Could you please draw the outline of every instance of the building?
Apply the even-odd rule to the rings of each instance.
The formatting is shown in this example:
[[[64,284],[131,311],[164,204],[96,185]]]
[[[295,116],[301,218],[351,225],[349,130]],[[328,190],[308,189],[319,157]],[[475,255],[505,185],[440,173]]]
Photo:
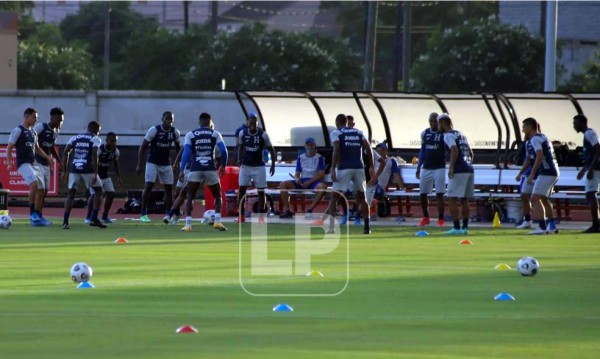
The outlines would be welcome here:
[[[558,61],[567,71],[560,80],[568,80],[573,73],[580,71],[582,65],[592,57],[596,51],[600,51],[600,28],[597,23],[600,18],[600,2],[590,1],[558,1],[558,10],[557,37],[562,46],[562,55]],[[545,28],[543,24],[546,2],[538,1],[501,1],[499,5],[499,17],[501,22],[514,25],[522,25],[529,29],[533,34],[544,36]]]

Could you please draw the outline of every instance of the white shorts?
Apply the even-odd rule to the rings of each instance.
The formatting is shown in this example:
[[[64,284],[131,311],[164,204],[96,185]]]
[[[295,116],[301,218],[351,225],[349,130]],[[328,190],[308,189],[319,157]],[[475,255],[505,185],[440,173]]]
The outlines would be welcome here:
[[[436,194],[444,194],[446,191],[446,168],[440,168],[438,169],[421,169],[419,184],[420,188],[420,194],[428,194],[432,193],[434,186],[435,188]]]
[[[252,179],[256,187],[261,189],[266,188],[267,183],[266,178],[266,171],[264,166],[252,166],[242,165],[239,172],[239,186],[249,186]]]
[[[46,189],[42,172],[38,164],[24,163],[18,168],[18,171],[27,184],[27,185],[31,185],[33,183],[37,181],[38,189]]]
[[[93,185],[92,182],[94,177],[94,173],[69,173],[68,184],[68,189],[76,189],[79,181],[82,180],[84,183],[87,189],[89,189],[93,187],[98,188],[102,186],[102,180],[96,174],[96,181]]]
[[[600,171],[598,170],[594,170],[593,173],[593,177],[591,180],[586,177],[585,185],[585,191],[586,193],[591,192],[598,192],[598,190],[600,183]],[[587,176],[587,171],[585,175],[586,176]]]
[[[190,171],[189,169],[184,169],[183,174],[184,172],[184,178],[183,182],[178,179],[176,184],[176,188],[182,188],[187,184],[188,180],[187,178]]]
[[[523,176],[522,182],[520,186],[520,190],[521,194],[526,194],[531,195],[533,191],[534,184],[528,184],[527,181],[527,176]]]
[[[174,181],[174,176],[172,167],[169,165],[160,166],[152,163],[147,162],[145,172],[145,183],[153,183],[156,181],[156,177],[158,176],[160,183],[164,185],[173,185]]]
[[[558,177],[556,176],[539,175],[535,180],[533,186],[532,194],[550,198],[552,194],[554,186],[558,179]]]
[[[51,171],[49,166],[38,164],[37,166],[41,172],[43,179],[43,188],[45,189],[49,189],[50,187],[50,183]]]
[[[347,169],[337,170],[337,181],[333,183],[332,187],[334,191],[345,192],[351,189],[353,189],[349,187],[351,180],[354,184],[353,187],[354,191],[362,192],[366,192],[366,180],[365,173],[363,168],[359,169]]]
[[[455,173],[453,177],[449,179],[448,184],[447,193],[447,197],[452,198],[474,198],[474,173]]]
[[[101,186],[103,190],[103,192],[115,192],[115,191],[112,179],[109,177],[108,177],[104,179],[100,179]],[[90,194],[94,194],[96,192],[92,189],[94,188],[89,188],[90,192]]]
[[[216,170],[214,171],[192,171],[188,173],[187,180],[188,182],[192,182],[210,186],[215,185],[220,183],[218,174]]]

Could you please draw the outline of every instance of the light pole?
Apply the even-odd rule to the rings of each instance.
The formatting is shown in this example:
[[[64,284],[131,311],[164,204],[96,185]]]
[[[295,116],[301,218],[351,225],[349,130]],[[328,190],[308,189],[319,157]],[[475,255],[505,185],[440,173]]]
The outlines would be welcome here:
[[[109,72],[110,50],[110,15],[111,11],[110,4],[107,0],[106,4],[105,15],[104,41],[104,56],[103,79],[103,86],[104,90],[109,90]]]

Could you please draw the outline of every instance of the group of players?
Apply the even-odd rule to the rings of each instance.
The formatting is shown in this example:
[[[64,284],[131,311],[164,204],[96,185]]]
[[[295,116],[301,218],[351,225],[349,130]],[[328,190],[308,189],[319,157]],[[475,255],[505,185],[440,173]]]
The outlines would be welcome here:
[[[108,171],[113,164],[117,177],[117,186],[122,185],[117,135],[112,132],[107,133],[104,145],[99,137],[101,127],[98,121],[89,121],[86,131],[70,138],[61,156],[56,150],[55,143],[64,120],[64,111],[53,107],[48,123],[38,123],[38,112],[32,108],[26,108],[22,124],[12,131],[8,142],[7,155],[8,171],[12,165],[12,149],[16,149],[16,162],[18,171],[29,186],[30,221],[32,226],[48,226],[53,224],[43,217],[43,205],[49,186],[52,161],[57,160],[63,181],[68,178],[68,194],[65,202],[62,229],[69,229],[69,218],[78,183],[82,181],[91,192],[86,223],[101,228],[112,222],[108,215],[116,192]],[[228,162],[228,153],[221,134],[215,130],[210,113],[200,113],[198,128],[187,133],[181,148],[179,131],[174,127],[174,114],[167,110],[162,117],[162,122],[148,130],[139,149],[136,173],[141,176],[145,158],[145,185],[142,197],[140,222],[152,222],[147,213],[151,191],[157,178],[164,187],[167,212],[163,219],[164,223],[176,224],[182,214],[180,207],[185,203],[185,224],[181,231],[192,231],[192,203],[201,185],[208,186],[215,201],[214,229],[227,231],[221,220],[222,201],[220,179]],[[430,225],[428,196],[435,187],[438,210],[438,226],[444,227],[444,195],[446,195],[453,226],[446,234],[468,234],[470,213],[468,200],[474,197],[474,182],[473,153],[464,134],[454,129],[451,117],[447,114],[430,113],[429,126],[421,135],[422,144],[416,174],[420,182],[420,198],[423,214],[420,226]],[[358,221],[364,220],[364,234],[370,234],[370,205],[373,199],[382,196],[393,175],[398,188],[404,187],[397,161],[388,157],[388,147],[383,143],[372,150],[369,139],[355,126],[352,116],[341,114],[336,117],[336,128],[330,135],[333,148],[331,168],[332,191],[326,215],[313,221],[313,225],[324,225],[329,215],[329,232],[334,230],[333,221],[340,204],[344,212],[339,224],[347,223],[348,209],[341,197],[349,190],[354,193]],[[541,132],[538,122],[531,117],[522,121],[525,138],[524,163],[516,179],[520,184],[524,218],[517,228],[531,228],[532,208],[540,226],[529,234],[558,233],[552,214],[551,194],[560,174],[551,142]],[[265,223],[266,202],[264,190],[267,184],[263,151],[267,150],[274,159],[275,153],[268,134],[258,126],[258,115],[249,113],[245,123],[235,131],[236,143],[235,164],[240,166],[238,204],[245,199],[247,188],[253,182],[258,190],[259,223]],[[289,191],[303,189],[316,190],[316,195],[308,210],[309,217],[327,192],[324,158],[316,152],[316,140],[310,137],[305,139],[305,152],[297,158],[294,179],[280,183],[283,218],[293,217],[289,207]],[[587,127],[586,116],[578,115],[573,118],[574,130],[584,133],[584,165],[577,178],[586,180],[585,188],[592,216],[592,225],[585,233],[600,233],[597,194],[600,178],[600,147],[597,132]],[[179,178],[173,195],[174,171],[179,169]],[[98,217],[104,194],[106,196],[102,218]],[[272,177],[275,171],[275,161],[271,161],[269,172]],[[246,220],[242,211],[236,221],[241,223]],[[178,155],[171,162],[171,152],[173,148]],[[447,172],[445,163],[449,156]]]

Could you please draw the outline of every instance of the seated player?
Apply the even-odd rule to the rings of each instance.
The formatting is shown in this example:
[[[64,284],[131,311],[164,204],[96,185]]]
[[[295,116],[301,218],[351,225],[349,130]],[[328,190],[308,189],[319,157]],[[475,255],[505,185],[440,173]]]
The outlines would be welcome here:
[[[388,147],[385,143],[381,143],[376,146],[376,152],[385,163],[382,167],[380,161],[375,161],[375,170],[378,175],[367,183],[367,190],[366,195],[368,204],[371,205],[374,198],[377,199],[381,198],[385,193],[387,187],[392,175],[393,175],[398,188],[404,188],[404,182],[401,176],[400,169],[396,160],[396,159],[388,157],[389,153]]]
[[[294,176],[294,180],[285,181],[280,184],[281,195],[281,199],[283,206],[283,212],[279,218],[292,218],[294,214],[290,211],[289,202],[289,195],[288,190],[313,189],[318,190],[312,202],[307,211],[307,218],[312,213],[315,207],[319,204],[326,193],[327,185],[322,182],[325,175],[325,162],[323,157],[316,152],[316,143],[314,138],[310,137],[305,140],[305,148],[306,152],[298,157],[296,164],[296,171]]]

